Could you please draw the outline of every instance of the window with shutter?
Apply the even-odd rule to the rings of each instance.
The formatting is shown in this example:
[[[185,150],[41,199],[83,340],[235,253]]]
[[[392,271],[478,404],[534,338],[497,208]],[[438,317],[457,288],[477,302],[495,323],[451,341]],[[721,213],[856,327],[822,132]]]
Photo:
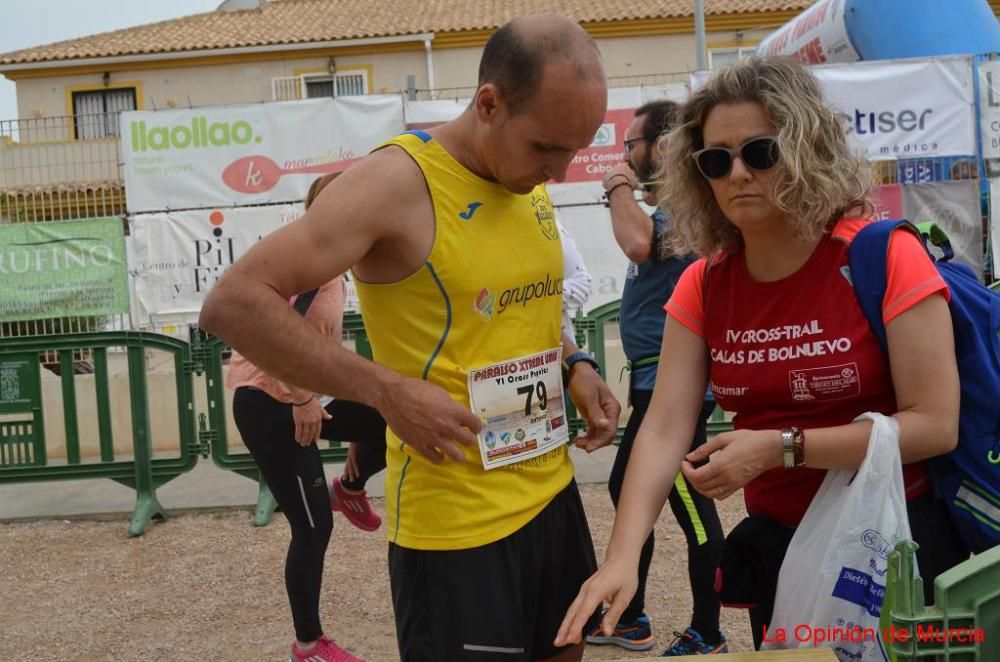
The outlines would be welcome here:
[[[732,48],[720,48],[708,50],[709,65],[709,70],[717,70],[751,57],[757,47],[734,47]]]
[[[106,138],[119,135],[119,115],[123,111],[136,109],[136,88],[117,88],[88,91],[73,92],[72,96],[74,115],[74,138],[81,139]]]
[[[305,78],[306,93],[307,98],[311,98],[330,97],[334,96],[334,85],[333,78],[328,76],[310,76]]]
[[[306,89],[306,94],[308,98],[324,97],[355,96],[368,94],[368,80],[366,71],[337,72],[333,75],[308,75],[304,77]]]

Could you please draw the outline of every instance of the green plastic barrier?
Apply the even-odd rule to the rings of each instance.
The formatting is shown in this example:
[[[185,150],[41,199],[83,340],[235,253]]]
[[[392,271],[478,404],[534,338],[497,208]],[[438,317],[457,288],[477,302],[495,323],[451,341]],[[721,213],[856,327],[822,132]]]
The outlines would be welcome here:
[[[156,495],[157,488],[194,467],[199,452],[195,430],[191,352],[189,345],[181,340],[147,332],[107,332],[11,338],[4,339],[0,352],[0,413],[5,419],[0,425],[0,483],[13,483],[100,478],[110,479],[134,489],[137,500],[130,522],[129,535],[142,535],[152,519],[164,519],[166,514]],[[147,350],[159,350],[172,355],[175,373],[180,453],[178,457],[153,459],[146,368]],[[59,357],[66,453],[66,463],[51,463],[46,452],[43,403],[39,354],[53,351]],[[133,455],[131,460],[116,459],[112,427],[107,352],[112,347],[125,349],[127,355]],[[81,460],[76,388],[78,376],[73,374],[74,352],[89,350],[93,356],[100,461],[86,462]]]
[[[263,526],[270,522],[277,504],[266,482],[249,452],[240,444],[241,451],[230,450],[227,432],[227,421],[232,412],[227,411],[223,373],[223,353],[226,348],[222,341],[199,330],[192,332],[192,353],[196,361],[196,372],[205,376],[205,385],[209,412],[198,415],[198,437],[203,446],[210,449],[213,462],[219,467],[257,481],[259,486],[254,522],[258,526]],[[344,317],[343,327],[346,336],[354,340],[356,353],[371,359],[371,349],[360,315],[348,312]],[[340,443],[352,440],[330,441],[330,447],[319,450],[324,463],[344,462],[348,450]]]

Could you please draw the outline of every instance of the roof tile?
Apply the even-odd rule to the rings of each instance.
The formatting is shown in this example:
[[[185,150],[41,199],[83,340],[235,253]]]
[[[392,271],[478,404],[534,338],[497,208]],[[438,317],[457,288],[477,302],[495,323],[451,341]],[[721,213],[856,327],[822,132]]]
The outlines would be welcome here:
[[[346,39],[495,28],[515,17],[534,13],[551,12],[569,16],[586,23],[691,16],[692,0],[364,0],[269,0],[260,9],[203,13],[0,54],[0,69],[3,65],[159,53],[176,53],[227,48],[332,41]],[[705,12],[709,15],[802,10],[814,0],[705,0]]]

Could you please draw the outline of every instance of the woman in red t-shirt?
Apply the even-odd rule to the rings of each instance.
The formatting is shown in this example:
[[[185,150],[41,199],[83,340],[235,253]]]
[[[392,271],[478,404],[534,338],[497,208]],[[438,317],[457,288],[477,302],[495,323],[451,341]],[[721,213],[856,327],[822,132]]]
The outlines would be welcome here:
[[[605,564],[581,589],[581,596],[568,613],[557,643],[566,643],[603,599],[612,604],[602,622],[609,632],[634,591],[640,549],[659,514],[678,470],[702,493],[721,500],[742,489],[748,513],[754,517],[748,540],[772,559],[774,572],[749,616],[757,646],[772,612],[777,572],[789,541],[828,469],[857,469],[865,456],[872,422],[854,420],[868,410],[894,416],[898,422],[911,528],[920,548],[917,561],[930,596],[934,576],[967,556],[932,493],[923,460],[950,451],[957,442],[959,390],[947,289],[916,237],[902,231],[891,238],[888,259],[888,289],[883,306],[890,351],[887,361],[860,308],[850,280],[846,251],[869,208],[866,164],[850,152],[842,123],[823,100],[816,78],[802,65],[784,58],[747,60],[719,72],[686,103],[680,125],[670,135],[664,154],[665,205],[673,212],[676,248],[711,256],[689,266],[670,299],[655,390],[647,417],[636,439]],[[720,406],[734,413],[734,428],[685,456],[708,380]]]

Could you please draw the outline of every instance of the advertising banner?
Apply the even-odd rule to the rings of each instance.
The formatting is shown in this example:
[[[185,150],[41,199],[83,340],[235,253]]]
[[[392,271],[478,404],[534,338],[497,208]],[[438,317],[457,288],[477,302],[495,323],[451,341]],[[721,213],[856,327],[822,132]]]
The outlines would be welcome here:
[[[1000,158],[1000,61],[983,61],[978,64],[979,88],[979,100],[982,158],[987,159],[995,159]]]
[[[950,239],[955,253],[955,259],[972,267],[978,275],[983,272],[983,231],[977,180],[963,180],[910,185],[903,187],[904,217],[915,223],[934,222],[946,232]]]
[[[146,314],[155,315],[197,312],[212,286],[231,265],[262,237],[301,215],[303,210],[300,204],[180,211],[136,215],[131,222],[133,270],[136,294]]]
[[[990,211],[990,234],[991,240],[993,277],[1000,279],[1000,245],[1000,179],[989,179]]]
[[[123,113],[121,138],[128,209],[131,213],[300,201],[316,176],[342,169],[403,128],[402,100],[396,95],[372,95],[257,104]]]
[[[850,40],[845,20],[845,10],[846,0],[821,0],[814,4],[801,14],[767,37],[757,48],[757,53],[761,55],[786,55],[809,64],[844,62],[855,62],[861,59]]]
[[[590,298],[583,308],[585,313],[607,303],[619,300],[622,294],[629,260],[619,248],[614,238],[609,210],[600,202],[585,204],[570,201],[588,198],[594,200],[600,198],[602,189],[599,181],[574,184],[550,185],[549,189],[555,206],[556,217],[575,242],[592,279],[592,290]]]
[[[813,69],[821,82],[826,99],[845,116],[849,127],[849,138],[857,150],[872,160],[924,156],[976,154],[975,101],[971,72],[971,61],[963,56],[909,61],[861,63],[820,67]]]
[[[957,56],[918,60],[865,62],[813,67],[812,71],[820,81],[825,99],[841,114],[847,124],[849,140],[857,152],[870,160],[878,160],[977,154],[976,141],[975,99],[970,58]],[[702,87],[712,72],[696,72],[692,77],[692,88]]]
[[[32,320],[64,317],[109,315],[128,312],[128,291],[123,222],[119,216],[93,219],[57,222],[20,223],[0,226],[0,321]]]
[[[454,99],[443,99],[419,101],[415,100],[404,100],[404,109],[405,125],[408,130],[417,129],[428,129],[458,117],[468,106],[472,99],[468,98],[458,98]]]

